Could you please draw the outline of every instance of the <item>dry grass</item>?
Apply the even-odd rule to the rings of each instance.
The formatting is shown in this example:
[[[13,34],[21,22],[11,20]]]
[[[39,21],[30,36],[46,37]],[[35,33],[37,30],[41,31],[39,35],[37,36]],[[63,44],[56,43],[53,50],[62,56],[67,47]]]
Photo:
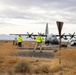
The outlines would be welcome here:
[[[31,41],[27,42],[23,42],[22,45],[25,46],[35,46],[35,42],[29,42]]]
[[[0,43],[0,75],[26,75],[24,74],[29,75],[31,74],[32,75],[61,75],[59,74],[66,75],[76,75],[76,48],[74,48],[62,49],[61,54],[62,54],[61,59],[62,57],[62,62],[60,66],[59,61],[59,60],[58,56],[52,59],[41,58],[29,57],[21,57],[13,55],[15,53],[19,50],[17,49],[16,48],[15,44],[14,46],[12,42],[7,42],[3,41],[1,42]],[[34,46],[34,43],[28,42],[23,42],[23,45],[30,46]],[[23,72],[24,70],[24,73]]]

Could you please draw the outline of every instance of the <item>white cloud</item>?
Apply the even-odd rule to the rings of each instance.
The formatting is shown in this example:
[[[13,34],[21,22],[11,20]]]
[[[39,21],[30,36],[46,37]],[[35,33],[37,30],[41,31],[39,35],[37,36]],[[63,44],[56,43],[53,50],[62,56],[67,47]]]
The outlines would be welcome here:
[[[60,0],[0,0],[0,33],[7,33],[7,35],[10,31],[12,34],[12,30],[14,34],[15,33],[28,32],[26,31],[32,32],[32,31],[37,33],[38,31],[43,32],[44,32],[45,26],[45,25],[48,21],[49,25],[50,33],[52,32],[53,33],[57,33],[56,21],[63,21],[65,25],[64,26],[63,32],[64,32],[68,33],[69,31],[73,32],[76,31],[75,29],[76,27],[76,14],[75,16],[76,12],[76,3],[75,5],[76,1],[74,0],[62,0],[64,1]],[[72,26],[73,24],[73,28]]]
[[[47,12],[43,9],[35,6],[30,7],[32,8],[25,10],[28,12],[35,14],[45,14]]]

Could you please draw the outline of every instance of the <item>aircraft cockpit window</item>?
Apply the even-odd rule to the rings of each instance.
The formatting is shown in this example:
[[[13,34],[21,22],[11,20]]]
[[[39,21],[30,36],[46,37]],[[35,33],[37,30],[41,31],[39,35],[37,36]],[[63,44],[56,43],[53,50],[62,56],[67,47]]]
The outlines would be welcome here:
[[[55,37],[53,34],[52,37]]]

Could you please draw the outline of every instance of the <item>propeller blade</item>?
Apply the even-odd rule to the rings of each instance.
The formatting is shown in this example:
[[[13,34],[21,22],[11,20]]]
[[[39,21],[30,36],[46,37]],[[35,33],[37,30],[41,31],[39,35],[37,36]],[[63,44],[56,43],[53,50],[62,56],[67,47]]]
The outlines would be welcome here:
[[[30,37],[25,37],[28,38]]]
[[[62,39],[65,34],[64,32],[62,36],[61,34],[61,37]]]
[[[72,34],[75,35],[75,32]]]
[[[73,35],[69,33],[69,34],[71,38],[69,39],[72,39],[74,37],[75,33],[74,31]]]
[[[33,33],[32,33],[29,35],[33,35]]]
[[[28,31],[27,34],[29,35]]]
[[[75,38],[76,40],[76,37],[74,37]]]
[[[71,36],[70,32],[69,35]]]

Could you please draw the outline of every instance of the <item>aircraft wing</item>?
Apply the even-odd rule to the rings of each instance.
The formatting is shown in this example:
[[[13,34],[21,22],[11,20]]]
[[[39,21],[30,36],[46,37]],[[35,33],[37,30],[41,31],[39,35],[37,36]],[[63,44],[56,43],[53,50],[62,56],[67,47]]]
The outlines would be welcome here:
[[[72,36],[74,35],[60,35],[63,36]],[[55,35],[58,37],[59,37],[59,35]],[[75,36],[76,36],[75,34],[74,37]]]
[[[72,34],[67,35],[63,34],[62,36],[61,34],[61,38],[65,37],[65,39],[68,37],[70,37],[70,39],[75,38],[76,39],[75,35],[76,37],[76,35]],[[59,37],[59,35],[56,35],[54,36]]]
[[[32,36],[35,37],[40,34],[9,34],[12,35],[18,35],[16,36],[20,35],[23,36],[27,36],[28,38],[32,38]],[[41,34],[41,36],[46,37],[48,35]]]
[[[75,32],[72,34],[68,33],[70,34],[66,35],[64,32],[61,36],[68,36],[72,37],[76,36],[75,33]],[[60,35],[55,35],[58,37]]]
[[[24,36],[28,36],[28,34],[9,34],[10,35],[17,35],[18,36],[19,35]],[[29,34],[29,35],[33,36],[37,36],[37,34],[32,34],[34,35]]]

